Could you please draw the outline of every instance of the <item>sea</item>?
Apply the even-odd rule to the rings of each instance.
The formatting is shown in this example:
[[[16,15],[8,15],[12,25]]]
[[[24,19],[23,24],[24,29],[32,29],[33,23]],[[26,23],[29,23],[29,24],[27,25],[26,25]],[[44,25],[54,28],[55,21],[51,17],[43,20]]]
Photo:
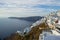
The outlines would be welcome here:
[[[11,34],[16,32],[18,30],[22,32],[23,32],[26,27],[30,27],[33,23],[33,22],[26,21],[26,20],[14,19],[4,18],[0,18],[0,38],[4,38],[11,35]]]

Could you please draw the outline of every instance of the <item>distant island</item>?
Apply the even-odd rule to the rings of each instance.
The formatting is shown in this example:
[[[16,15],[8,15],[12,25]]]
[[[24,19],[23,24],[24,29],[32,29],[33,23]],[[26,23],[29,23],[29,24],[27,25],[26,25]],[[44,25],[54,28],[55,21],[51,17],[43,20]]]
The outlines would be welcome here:
[[[35,22],[40,19],[44,17],[38,16],[32,16],[30,17],[9,17],[7,18],[16,19],[25,20],[26,21]]]

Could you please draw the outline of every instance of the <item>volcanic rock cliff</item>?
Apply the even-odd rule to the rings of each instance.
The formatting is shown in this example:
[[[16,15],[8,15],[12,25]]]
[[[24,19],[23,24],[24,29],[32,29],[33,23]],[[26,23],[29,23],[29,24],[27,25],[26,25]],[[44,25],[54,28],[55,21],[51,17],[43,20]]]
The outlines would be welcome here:
[[[24,34],[24,36],[22,36],[17,33],[15,33],[8,37],[4,38],[4,40],[39,40],[39,36],[42,32],[43,30],[48,29],[48,25],[45,23],[41,23],[41,24],[37,26],[32,28],[30,32],[28,34]],[[40,28],[41,28],[41,29],[40,30]]]

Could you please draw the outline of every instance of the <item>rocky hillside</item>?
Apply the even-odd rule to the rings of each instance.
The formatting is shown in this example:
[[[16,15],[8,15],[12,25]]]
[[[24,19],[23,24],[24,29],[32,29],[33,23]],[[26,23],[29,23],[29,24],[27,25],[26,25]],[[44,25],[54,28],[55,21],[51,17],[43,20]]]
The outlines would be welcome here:
[[[24,36],[22,36],[17,33],[11,35],[11,36],[4,38],[4,40],[39,40],[39,36],[42,32],[44,30],[48,29],[48,25],[45,23],[43,23],[39,25],[32,28],[31,30],[28,34],[24,34]],[[41,29],[40,30],[40,28],[41,28]]]

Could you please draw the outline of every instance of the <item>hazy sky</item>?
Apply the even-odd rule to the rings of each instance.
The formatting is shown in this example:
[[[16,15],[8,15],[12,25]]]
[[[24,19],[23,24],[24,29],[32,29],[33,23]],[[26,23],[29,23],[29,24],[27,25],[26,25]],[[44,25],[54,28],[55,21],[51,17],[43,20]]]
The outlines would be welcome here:
[[[24,17],[29,16],[40,16],[48,14],[53,11],[56,11],[60,9],[60,0],[0,0],[0,17],[5,17],[14,16],[19,17],[23,17],[26,16]]]

